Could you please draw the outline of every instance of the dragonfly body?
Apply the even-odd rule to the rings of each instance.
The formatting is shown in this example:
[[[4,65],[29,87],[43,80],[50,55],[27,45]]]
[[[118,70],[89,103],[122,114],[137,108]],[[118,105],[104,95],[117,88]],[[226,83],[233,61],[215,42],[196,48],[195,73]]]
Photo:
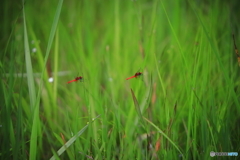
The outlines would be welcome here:
[[[135,73],[135,75],[128,78],[126,80],[132,79],[133,78],[137,78],[142,75],[142,72],[139,72]]]
[[[68,82],[66,83],[69,83],[77,81],[82,81],[83,79],[83,77],[81,75],[80,77],[76,77],[75,79]]]

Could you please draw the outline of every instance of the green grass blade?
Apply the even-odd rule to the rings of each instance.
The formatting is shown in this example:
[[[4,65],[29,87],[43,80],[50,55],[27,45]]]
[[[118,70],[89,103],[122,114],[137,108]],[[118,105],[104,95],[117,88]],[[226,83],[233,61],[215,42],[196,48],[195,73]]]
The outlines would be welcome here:
[[[75,142],[78,137],[82,135],[85,130],[87,129],[90,124],[91,123],[92,123],[101,116],[99,115],[95,118],[89,123],[85,126],[74,136],[68,141],[57,151],[57,155],[59,156],[64,152],[65,152],[67,148],[68,148]],[[56,159],[54,155],[50,158],[50,160],[54,160]]]
[[[154,47],[155,39],[154,30],[156,30],[157,26],[156,22],[157,18],[157,13],[156,15],[158,8],[159,10],[158,2],[159,4],[159,0],[155,0],[155,2],[153,4],[153,8],[151,16],[151,20],[150,24],[151,24],[150,30],[150,34],[146,47],[146,54],[144,58],[144,62],[142,63],[141,68],[143,69],[147,66],[149,59],[150,54],[152,54],[153,53],[155,48],[154,49],[155,45]],[[144,24],[141,24],[141,27],[143,27],[142,25]],[[142,20],[141,23],[143,23]],[[143,32],[142,30],[141,32]]]
[[[38,130],[40,125],[39,116],[40,92],[41,94],[42,83],[40,83],[40,85],[37,97],[36,109],[34,112],[33,124],[32,128],[30,146],[30,159],[36,159],[37,155],[38,143],[37,144],[38,138]],[[41,81],[43,77],[43,76],[47,61],[50,51],[51,46],[53,41],[54,35],[56,31],[59,18],[63,1],[64,0],[59,0],[59,1],[56,13],[54,19],[51,31],[50,30],[50,35],[49,39],[46,53],[45,58],[45,63],[41,76]],[[29,47],[28,43],[24,43],[26,44],[28,44],[24,47],[28,49],[28,54],[29,52]],[[36,97],[33,98],[35,98],[34,100],[36,101]],[[25,23],[25,27],[26,29],[26,25]],[[26,34],[25,38],[27,36]]]
[[[140,106],[133,91],[131,88],[131,92],[134,103],[136,110],[141,122],[142,122],[142,124],[144,127],[145,129],[145,120],[144,122],[143,117],[141,111]]]
[[[154,54],[154,57],[157,71],[158,78],[159,78],[163,93],[165,99],[166,96],[166,92],[164,83],[162,79],[162,76],[161,76],[157,61],[156,54]]]
[[[50,34],[47,47],[45,59],[45,64],[46,64],[50,51],[54,37],[56,32],[59,19],[61,11],[63,0],[59,0],[56,12],[54,18],[52,26],[50,33]]]
[[[18,143],[17,142],[13,149],[13,159],[18,159],[18,158],[21,154],[21,150],[20,150],[23,146],[23,142],[21,141],[22,137],[20,136],[24,135],[22,133],[24,129],[23,124],[23,119],[22,112],[23,114],[21,100],[20,96],[21,97],[22,97],[22,93],[23,87],[20,91],[19,95],[17,102],[19,107],[17,109],[17,118],[16,135],[16,140]],[[21,78],[20,85],[22,85],[23,79],[24,78]]]
[[[57,29],[55,40],[55,44],[54,55],[54,73],[57,73],[55,74],[54,75],[54,80],[53,95],[53,101],[56,102],[57,100],[57,91],[58,77],[57,72],[58,74],[58,61],[59,49],[58,51],[59,45],[59,38],[58,34],[59,36],[58,32],[59,33]]]
[[[27,31],[26,23],[25,10],[23,5],[23,11],[24,29],[24,43],[25,53],[26,67],[27,73],[28,85],[30,101],[31,112],[33,113],[33,122],[31,134],[30,149],[30,159],[36,159],[37,147],[37,130],[39,122],[38,115],[39,117],[39,110],[37,105],[37,108],[34,107],[36,103],[36,95],[34,83],[33,73],[32,69],[32,65],[30,55],[30,51],[29,47]]]
[[[39,109],[38,104],[34,111],[33,118],[33,123],[31,132],[30,145],[30,154],[29,158],[30,160],[35,159],[37,159],[38,142],[38,129],[40,124],[39,117]]]
[[[215,139],[212,129],[212,128],[208,120],[206,120],[206,121],[208,125],[209,131],[214,145],[214,149],[217,150]]]
[[[30,102],[30,108],[33,114],[34,110],[34,108],[36,100],[36,94],[34,82],[34,78],[33,74],[32,65],[30,54],[30,52],[28,38],[26,22],[25,12],[24,5],[23,3],[23,16],[24,32],[24,40],[25,56],[26,65],[27,79],[29,92]]]
[[[59,19],[61,11],[63,0],[59,0],[56,12],[54,18],[52,26],[50,33],[49,39],[48,42],[45,56],[44,60],[44,64],[43,69],[41,76],[41,81],[39,89],[40,87],[40,89],[38,93],[38,97],[40,97],[41,90],[42,86],[42,82],[45,68],[46,68],[47,61],[49,56],[50,51],[54,37],[54,36],[56,32]]]
[[[166,8],[163,2],[164,1],[160,1],[161,4],[164,12],[166,16],[168,22],[172,32],[177,43],[181,54],[184,66],[184,68],[185,66],[187,70],[186,71],[188,70],[188,66],[186,65],[188,64],[186,60],[186,58],[184,54],[182,49],[182,45],[180,44],[179,39],[177,36],[176,31],[175,31],[171,22],[168,14],[166,10]]]
[[[184,160],[184,155],[183,154],[176,144],[164,133],[161,129],[149,120],[148,119],[144,117],[145,121],[146,121],[156,129],[159,133],[163,135],[163,137],[165,137],[176,149],[176,150],[180,151],[179,152],[183,157]]]

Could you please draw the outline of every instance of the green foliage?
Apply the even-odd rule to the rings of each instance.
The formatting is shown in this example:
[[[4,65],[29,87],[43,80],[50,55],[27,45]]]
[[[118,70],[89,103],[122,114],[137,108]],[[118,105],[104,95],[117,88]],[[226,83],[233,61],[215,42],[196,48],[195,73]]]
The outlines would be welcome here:
[[[0,88],[0,159],[124,159],[202,159],[210,159],[210,151],[223,152],[240,152],[239,127],[240,113],[239,68],[231,34],[235,34],[237,48],[240,48],[240,35],[237,30],[238,26],[237,11],[231,10],[239,3],[218,0],[213,2],[164,0],[110,1],[91,1],[87,0],[73,1],[53,0],[55,1],[28,1],[24,4],[4,1],[1,7],[2,15],[0,30],[2,37],[0,48],[1,53],[0,70],[1,81]],[[136,72],[143,72],[142,76],[126,80],[126,78],[133,76]],[[67,82],[83,75],[83,82]],[[14,11],[10,15],[9,10]]]

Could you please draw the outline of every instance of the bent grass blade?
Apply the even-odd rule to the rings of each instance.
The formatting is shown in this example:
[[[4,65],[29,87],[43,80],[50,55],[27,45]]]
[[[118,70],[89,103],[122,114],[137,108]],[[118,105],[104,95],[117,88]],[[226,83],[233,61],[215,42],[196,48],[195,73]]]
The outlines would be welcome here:
[[[131,88],[131,92],[134,103],[138,116],[139,116],[143,126],[144,126],[145,129],[145,125],[141,111],[140,106],[133,91]]]
[[[164,133],[161,129],[149,120],[147,118],[143,117],[145,120],[146,121],[151,125],[161,134],[176,148],[176,151],[177,149],[182,156],[184,160],[185,158],[183,154],[176,144]]]
[[[62,152],[63,154],[66,150],[68,148],[73,144],[80,135],[82,135],[84,131],[88,128],[89,124],[93,123],[94,121],[100,117],[100,116],[99,114],[96,118],[92,119],[93,120],[84,127],[74,136],[68,141],[57,151],[57,155],[55,153],[50,159],[51,160],[56,160],[55,154],[57,157],[58,156],[62,155]]]

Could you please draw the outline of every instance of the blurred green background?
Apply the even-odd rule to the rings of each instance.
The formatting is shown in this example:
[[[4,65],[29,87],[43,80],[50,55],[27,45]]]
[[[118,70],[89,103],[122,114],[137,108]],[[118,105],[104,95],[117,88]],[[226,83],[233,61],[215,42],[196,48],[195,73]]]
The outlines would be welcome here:
[[[108,0],[102,1],[98,0],[38,1],[34,0],[25,2],[13,0],[1,2],[0,49],[1,54],[0,69],[1,80],[0,95],[0,159],[133,159],[210,159],[210,152],[240,152],[239,128],[240,114],[239,68],[232,35],[235,34],[236,44],[240,48],[239,17],[239,1],[163,0]],[[66,83],[81,75],[85,80],[81,82]],[[142,77],[125,80],[137,72],[142,72]],[[223,157],[233,159],[238,157]]]

